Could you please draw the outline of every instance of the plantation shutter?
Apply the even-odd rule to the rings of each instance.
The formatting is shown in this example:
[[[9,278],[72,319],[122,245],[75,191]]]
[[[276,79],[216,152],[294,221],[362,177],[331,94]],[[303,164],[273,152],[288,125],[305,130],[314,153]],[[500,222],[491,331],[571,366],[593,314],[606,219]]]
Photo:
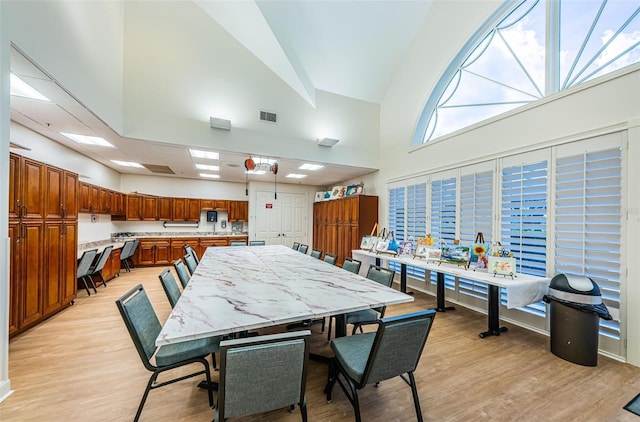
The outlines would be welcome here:
[[[427,184],[424,182],[407,186],[407,237],[403,240],[409,240],[413,242],[414,248],[418,238],[422,237],[424,238],[427,232]],[[417,267],[407,266],[407,275],[423,280],[425,275],[425,270]]]
[[[478,232],[482,232],[486,243],[491,243],[492,226],[493,186],[493,169],[488,171],[476,172],[461,175],[460,180],[460,238],[461,244],[470,245],[474,242]],[[459,292],[486,300],[488,288],[486,283],[459,278],[458,284]]]
[[[431,236],[435,239],[434,247],[440,247],[442,242],[452,245],[456,235],[456,176],[444,179],[436,180],[431,180]],[[445,288],[455,290],[455,281],[453,276],[449,275],[445,275]],[[431,283],[436,284],[436,273],[431,271]]]
[[[394,231],[396,240],[399,241],[404,240],[405,232],[405,186],[400,187],[393,187],[389,189],[389,222],[388,229]],[[399,272],[400,270],[400,264],[389,260],[389,268]]]
[[[620,146],[608,149],[586,152],[557,158],[556,165],[555,216],[555,272],[588,276],[599,286],[605,305],[609,308],[620,309],[621,252],[622,176],[622,151]],[[601,319],[600,334],[620,340],[620,321],[606,321]]]
[[[504,248],[511,251],[516,259],[517,272],[539,276],[546,276],[547,194],[547,160],[504,167],[502,171],[501,212],[501,242]],[[522,310],[543,316],[547,310],[543,303],[528,305]],[[504,291],[502,299],[505,304],[504,295]]]

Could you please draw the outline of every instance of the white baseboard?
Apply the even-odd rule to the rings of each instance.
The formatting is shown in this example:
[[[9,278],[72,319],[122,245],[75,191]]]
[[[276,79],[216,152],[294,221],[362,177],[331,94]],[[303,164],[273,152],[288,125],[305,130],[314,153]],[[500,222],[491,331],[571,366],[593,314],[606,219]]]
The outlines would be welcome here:
[[[0,382],[0,403],[10,396],[13,392],[13,390],[11,390],[10,381],[8,380],[3,380],[1,381]]]

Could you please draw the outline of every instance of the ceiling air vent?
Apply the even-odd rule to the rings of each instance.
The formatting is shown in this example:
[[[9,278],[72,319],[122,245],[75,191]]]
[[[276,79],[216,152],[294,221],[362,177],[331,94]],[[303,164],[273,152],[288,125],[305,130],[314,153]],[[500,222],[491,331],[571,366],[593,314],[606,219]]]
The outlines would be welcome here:
[[[263,121],[273,123],[277,123],[277,117],[276,113],[269,112],[265,111],[260,111],[260,120]]]
[[[162,174],[175,174],[171,169],[170,167],[162,165],[146,164],[142,164],[143,166],[153,173]]]

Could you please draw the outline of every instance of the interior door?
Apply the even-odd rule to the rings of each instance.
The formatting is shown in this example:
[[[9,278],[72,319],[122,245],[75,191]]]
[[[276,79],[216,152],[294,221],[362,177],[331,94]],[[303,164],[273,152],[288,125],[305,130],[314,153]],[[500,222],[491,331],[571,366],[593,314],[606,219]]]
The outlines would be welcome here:
[[[298,193],[278,193],[278,199],[274,199],[273,192],[265,192],[257,191],[256,221],[254,230],[255,236],[255,240],[264,240],[267,245],[281,245],[290,246],[293,242],[306,243],[307,237],[307,199],[306,194]]]

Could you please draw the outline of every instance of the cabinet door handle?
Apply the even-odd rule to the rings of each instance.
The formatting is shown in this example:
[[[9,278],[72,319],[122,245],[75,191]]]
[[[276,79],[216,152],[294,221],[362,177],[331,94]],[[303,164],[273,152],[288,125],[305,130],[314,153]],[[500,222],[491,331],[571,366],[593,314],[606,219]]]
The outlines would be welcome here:
[[[26,205],[24,206],[23,207],[24,212],[23,217],[26,217],[28,213],[28,208]]]
[[[22,238],[25,238],[26,240],[28,232],[27,228],[27,224],[26,223],[22,223],[23,229],[23,233]]]

